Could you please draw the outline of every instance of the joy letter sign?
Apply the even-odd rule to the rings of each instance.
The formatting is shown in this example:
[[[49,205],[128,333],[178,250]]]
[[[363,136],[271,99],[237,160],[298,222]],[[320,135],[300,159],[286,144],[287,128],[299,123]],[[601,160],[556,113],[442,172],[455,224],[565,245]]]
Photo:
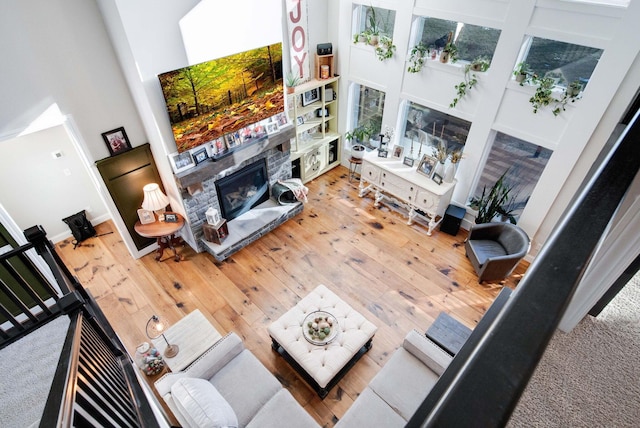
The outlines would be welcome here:
[[[287,22],[290,48],[291,70],[294,75],[298,75],[302,81],[307,81],[310,77],[307,22],[307,0],[287,0]]]

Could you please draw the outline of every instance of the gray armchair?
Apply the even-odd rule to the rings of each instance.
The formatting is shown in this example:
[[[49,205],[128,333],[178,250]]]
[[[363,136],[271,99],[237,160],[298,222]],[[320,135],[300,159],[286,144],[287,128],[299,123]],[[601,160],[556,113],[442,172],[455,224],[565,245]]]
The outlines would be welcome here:
[[[504,279],[511,274],[521,259],[528,253],[530,246],[530,239],[522,229],[515,225],[508,223],[487,223],[483,224],[477,224],[473,226],[465,243],[466,254],[479,277],[479,282]]]

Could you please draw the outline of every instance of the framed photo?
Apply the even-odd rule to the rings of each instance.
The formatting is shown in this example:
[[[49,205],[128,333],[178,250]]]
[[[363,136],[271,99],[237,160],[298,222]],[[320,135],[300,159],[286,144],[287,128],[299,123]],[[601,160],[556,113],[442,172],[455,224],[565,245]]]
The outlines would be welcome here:
[[[434,172],[437,161],[435,157],[424,154],[417,168],[418,172],[430,178],[431,178]]]
[[[297,125],[301,125],[304,124],[304,120],[303,116],[298,116],[296,121]]]
[[[209,158],[209,156],[206,149],[206,145],[202,147],[194,150],[192,153],[193,158],[195,165],[197,165],[205,161]]]
[[[176,213],[165,213],[164,216],[164,221],[170,223],[176,223],[178,222],[178,218]]]
[[[129,140],[123,127],[121,127],[106,132],[101,134],[109,150],[111,156],[116,155],[129,150],[132,148]]]
[[[404,147],[399,145],[395,145],[392,150],[392,157],[396,159],[402,159],[403,151],[404,153]]]
[[[242,144],[242,142],[239,131],[236,131],[225,135],[226,144],[228,149],[230,149]]]
[[[301,95],[302,97],[302,105],[303,107],[313,103],[320,100],[319,89],[320,88],[314,88],[309,91],[305,92]]]
[[[196,165],[190,151],[186,151],[181,153],[177,152],[170,154],[169,157],[170,162],[175,174],[176,174],[189,169]]]
[[[287,125],[288,121],[288,118],[286,114],[284,113],[278,113],[276,116],[278,125],[280,126],[284,126]]]
[[[138,209],[137,212],[139,219],[141,224],[147,224],[155,222],[155,216],[152,210]]]
[[[217,156],[222,154],[222,153],[226,152],[227,149],[224,137],[218,137],[211,142],[211,157]]]
[[[414,159],[410,157],[404,157],[403,164],[408,166],[411,167],[414,165]]]
[[[388,150],[379,149],[378,152],[378,157],[387,158],[388,156]]]
[[[439,174],[434,173],[432,178],[434,182],[436,182],[439,186],[442,183],[443,179]]]
[[[278,122],[270,122],[266,124],[266,133],[269,135],[277,133],[279,130],[279,126]]]

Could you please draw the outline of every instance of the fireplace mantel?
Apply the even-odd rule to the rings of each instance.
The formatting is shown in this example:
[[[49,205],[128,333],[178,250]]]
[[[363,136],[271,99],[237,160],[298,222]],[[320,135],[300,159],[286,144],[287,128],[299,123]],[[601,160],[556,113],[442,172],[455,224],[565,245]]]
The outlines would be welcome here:
[[[290,147],[290,140],[295,137],[295,128],[290,124],[288,127],[282,128],[279,132],[257,140],[249,144],[241,146],[228,155],[213,161],[207,161],[200,164],[195,167],[181,173],[175,175],[177,182],[181,188],[186,189],[191,186],[196,185],[216,175],[225,170],[241,163],[245,160],[255,156],[260,153],[270,149],[278,147],[280,151],[289,151]]]

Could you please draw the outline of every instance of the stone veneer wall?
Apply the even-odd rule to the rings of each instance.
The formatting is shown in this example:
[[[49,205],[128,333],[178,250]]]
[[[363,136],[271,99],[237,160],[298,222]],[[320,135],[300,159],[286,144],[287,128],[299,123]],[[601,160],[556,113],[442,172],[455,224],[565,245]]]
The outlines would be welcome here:
[[[183,192],[183,199],[188,221],[188,225],[191,229],[197,245],[197,252],[206,251],[201,241],[203,237],[202,225],[206,222],[206,212],[209,207],[213,207],[222,213],[218,200],[215,183],[216,181],[229,175],[244,167],[253,163],[261,159],[266,159],[266,164],[268,177],[270,188],[277,181],[291,178],[291,169],[290,150],[281,151],[276,148],[272,148],[262,152],[231,167],[207,179],[202,182],[202,191],[192,195]]]

